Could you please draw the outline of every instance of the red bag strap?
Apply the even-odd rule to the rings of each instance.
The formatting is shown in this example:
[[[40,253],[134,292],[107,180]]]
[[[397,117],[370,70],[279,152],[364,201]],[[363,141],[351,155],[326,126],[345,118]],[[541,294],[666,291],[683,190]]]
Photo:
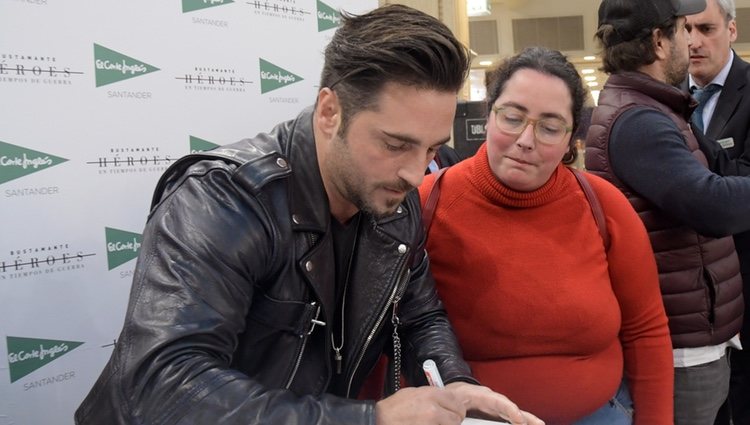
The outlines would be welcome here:
[[[610,236],[607,229],[606,220],[603,210],[596,194],[585,176],[585,174],[574,168],[570,168],[582,189],[589,203],[602,239],[604,243],[605,251],[608,251],[610,246]]]
[[[570,168],[582,189],[589,203],[591,209],[606,251],[608,251],[610,246],[610,237],[607,228],[605,215],[597,196],[584,174],[576,169]],[[440,194],[440,185],[442,177],[449,167],[446,167],[439,170],[435,173],[436,177],[427,199],[424,207],[422,211],[422,218],[425,230],[425,234],[429,234],[432,221]]]
[[[440,169],[434,173],[436,177],[427,199],[424,207],[422,211],[422,219],[425,231],[425,236],[429,234],[430,226],[431,228],[432,221],[440,194],[440,187],[441,179],[444,174],[450,167]]]

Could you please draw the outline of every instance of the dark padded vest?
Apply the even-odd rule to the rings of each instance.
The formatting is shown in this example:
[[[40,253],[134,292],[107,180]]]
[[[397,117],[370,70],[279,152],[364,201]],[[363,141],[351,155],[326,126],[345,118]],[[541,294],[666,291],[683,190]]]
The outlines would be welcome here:
[[[610,166],[608,142],[613,124],[623,112],[635,107],[653,109],[669,117],[682,133],[685,142],[692,154],[704,167],[708,163],[687,123],[696,102],[678,89],[657,81],[644,74],[632,72],[611,75],[600,95],[598,107],[594,110],[586,142],[586,169],[614,184],[625,194],[645,225],[649,235],[658,268],[661,290],[667,314],[674,349],[722,344],[735,335],[741,327],[743,310],[742,285],[737,258],[732,237],[714,238],[704,237],[691,228],[679,222],[636,193],[615,176]]]

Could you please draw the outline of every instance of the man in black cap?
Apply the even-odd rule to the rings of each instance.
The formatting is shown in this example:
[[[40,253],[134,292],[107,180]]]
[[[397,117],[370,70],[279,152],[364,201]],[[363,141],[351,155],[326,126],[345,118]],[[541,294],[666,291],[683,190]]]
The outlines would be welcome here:
[[[737,256],[731,235],[750,228],[750,179],[742,177],[722,177],[711,172],[688,123],[697,102],[677,87],[688,75],[690,38],[684,16],[701,12],[706,7],[705,0],[604,0],[599,9],[599,25],[596,36],[603,48],[603,70],[611,74],[600,95],[587,137],[586,168],[616,184],[630,200],[648,230],[660,276],[660,283],[673,343],[675,383],[674,393],[675,425],[711,425],[727,393],[729,384],[729,368],[726,351],[736,340],[743,316],[742,284]]]

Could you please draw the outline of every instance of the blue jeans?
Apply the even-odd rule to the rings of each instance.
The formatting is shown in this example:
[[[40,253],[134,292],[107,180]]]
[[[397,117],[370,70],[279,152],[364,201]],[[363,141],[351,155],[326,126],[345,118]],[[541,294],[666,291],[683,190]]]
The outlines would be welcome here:
[[[633,404],[628,387],[624,378],[614,397],[607,402],[600,408],[588,416],[574,423],[574,425],[631,425],[633,422]]]

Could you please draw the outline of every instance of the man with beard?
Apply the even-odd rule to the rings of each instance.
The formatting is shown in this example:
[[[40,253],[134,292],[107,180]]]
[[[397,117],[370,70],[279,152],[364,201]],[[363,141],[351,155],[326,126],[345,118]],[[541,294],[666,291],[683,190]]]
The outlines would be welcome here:
[[[689,79],[684,86],[705,106],[697,108],[692,117],[694,128],[703,129],[705,140],[697,137],[713,171],[722,175],[750,175],[750,65],[739,57],[732,49],[731,45],[737,38],[736,10],[734,0],[708,0],[706,9],[701,13],[687,17],[687,27],[691,37]],[[739,258],[746,302],[743,326],[740,335],[743,349],[738,351],[736,344],[730,350],[731,377],[730,382],[730,395],[717,420],[716,425],[730,425],[729,412],[735,425],[750,424],[750,301],[750,231],[733,236]]]
[[[124,326],[108,365],[76,413],[76,424],[370,424],[459,424],[470,409],[516,424],[543,424],[502,396],[476,384],[461,354],[428,270],[417,193],[412,190],[422,182],[424,171],[439,147],[449,140],[458,94],[469,68],[467,51],[437,19],[408,7],[392,5],[358,16],[345,16],[327,48],[317,104],[267,133],[206,153],[187,156],[170,167],[157,186],[138,261]],[[366,376],[383,351],[394,359],[391,377],[403,371],[415,387],[404,389],[378,402],[355,399]],[[421,364],[428,359],[434,360],[446,384],[444,389],[426,386]]]
[[[688,123],[697,102],[677,87],[687,76],[690,39],[684,16],[704,11],[706,0],[604,0],[599,9],[599,25],[596,36],[603,49],[603,68],[610,76],[601,93],[587,137],[586,168],[606,178],[622,190],[641,217],[649,234],[658,268],[663,299],[669,320],[675,371],[674,413],[676,425],[711,425],[727,394],[729,383],[729,367],[725,349],[739,331],[744,311],[739,263],[731,235],[750,228],[750,178],[719,176],[711,172]]]

